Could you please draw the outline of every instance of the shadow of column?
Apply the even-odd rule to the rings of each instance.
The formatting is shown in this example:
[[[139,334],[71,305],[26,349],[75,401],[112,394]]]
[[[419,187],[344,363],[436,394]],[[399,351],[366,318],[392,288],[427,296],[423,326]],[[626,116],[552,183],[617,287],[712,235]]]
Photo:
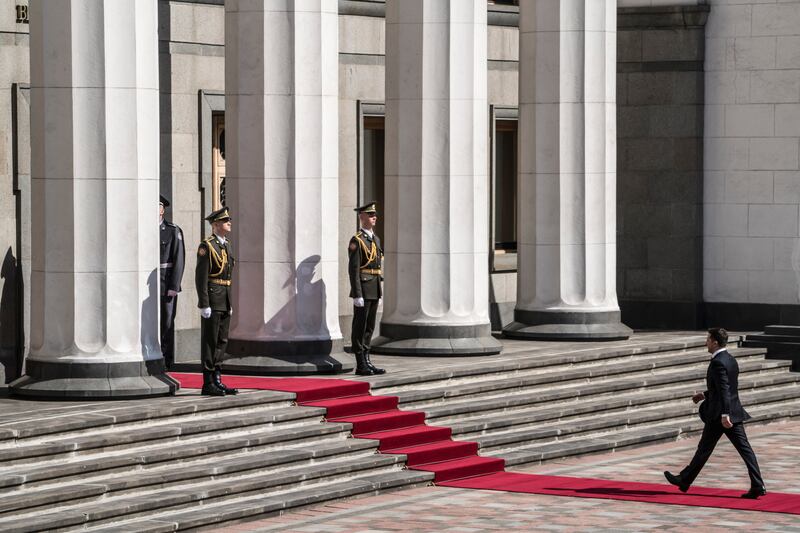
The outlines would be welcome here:
[[[9,246],[0,268],[0,276],[4,281],[2,291],[0,295],[0,364],[4,369],[6,384],[20,376],[21,366],[20,356],[22,341],[20,299],[23,289],[23,280],[20,266]]]

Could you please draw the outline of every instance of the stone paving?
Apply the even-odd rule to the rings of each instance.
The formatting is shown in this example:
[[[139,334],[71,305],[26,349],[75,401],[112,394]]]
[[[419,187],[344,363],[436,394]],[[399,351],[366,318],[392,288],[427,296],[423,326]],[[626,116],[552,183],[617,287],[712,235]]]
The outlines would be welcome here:
[[[297,511],[278,517],[221,528],[228,533],[285,531],[304,532],[343,532],[446,531],[456,533],[487,531],[676,531],[728,532],[732,530],[800,532],[800,516],[709,508],[620,501],[509,493],[438,487],[426,487],[329,504]],[[660,483],[665,483],[662,470],[679,471],[691,457],[699,437],[689,437],[684,440],[614,453],[561,460],[515,470],[539,474],[578,476]],[[768,491],[800,493],[800,423],[792,421],[747,428],[749,437],[758,456]],[[723,438],[697,481],[697,485],[745,490],[750,486],[745,467],[728,441]]]

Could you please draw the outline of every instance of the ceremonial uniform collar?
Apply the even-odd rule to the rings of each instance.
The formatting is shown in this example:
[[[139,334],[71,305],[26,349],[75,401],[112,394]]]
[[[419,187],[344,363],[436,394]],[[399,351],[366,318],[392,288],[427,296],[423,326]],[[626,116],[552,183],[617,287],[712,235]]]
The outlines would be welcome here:
[[[368,230],[364,228],[360,228],[360,231],[365,235],[371,239],[375,238],[374,237],[374,232]]]
[[[225,245],[227,241],[225,237],[222,237],[216,234],[214,234],[212,235],[216,238],[217,242],[221,244],[221,245]]]

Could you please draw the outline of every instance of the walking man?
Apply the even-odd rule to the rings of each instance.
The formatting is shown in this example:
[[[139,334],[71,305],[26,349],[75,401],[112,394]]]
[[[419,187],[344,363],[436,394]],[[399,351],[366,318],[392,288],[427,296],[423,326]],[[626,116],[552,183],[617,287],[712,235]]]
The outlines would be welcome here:
[[[704,392],[697,393],[692,397],[693,403],[704,402],[700,405],[699,414],[705,425],[701,438],[694,456],[689,465],[676,475],[665,470],[664,474],[669,483],[677,486],[682,492],[686,492],[694,481],[711,455],[720,437],[725,434],[745,462],[750,479],[750,490],[742,498],[756,499],[767,493],[760,472],[755,454],[748,441],[743,424],[750,416],[741,405],[738,394],[738,364],[725,348],[728,340],[728,332],[722,328],[710,328],[706,342],[707,349],[712,356],[707,372],[706,380],[708,389]]]
[[[357,360],[356,374],[361,375],[385,374],[385,370],[377,367],[370,361],[370,351],[372,335],[374,330],[378,305],[382,295],[381,286],[382,273],[381,266],[383,252],[378,236],[373,233],[377,218],[376,202],[371,202],[355,209],[358,214],[360,229],[351,239],[348,248],[349,260],[348,269],[351,288],[349,296],[353,299],[354,311],[351,338],[353,352]]]
[[[171,204],[164,196],[160,196],[159,209],[160,244],[160,264],[159,268],[160,282],[160,297],[161,313],[160,320],[161,348],[166,368],[171,369],[175,361],[174,355],[175,321],[178,295],[181,291],[181,284],[185,262],[185,249],[182,231],[180,227],[164,218],[165,208]]]
[[[228,208],[224,207],[206,216],[212,227],[212,235],[200,243],[197,253],[197,262],[195,279],[198,296],[198,306],[201,311],[201,360],[203,368],[204,383],[201,394],[213,396],[234,395],[238,393],[237,389],[228,387],[221,382],[221,366],[227,345],[230,320],[232,313],[231,296],[232,274],[235,261],[231,242],[227,237],[231,231],[232,221]]]

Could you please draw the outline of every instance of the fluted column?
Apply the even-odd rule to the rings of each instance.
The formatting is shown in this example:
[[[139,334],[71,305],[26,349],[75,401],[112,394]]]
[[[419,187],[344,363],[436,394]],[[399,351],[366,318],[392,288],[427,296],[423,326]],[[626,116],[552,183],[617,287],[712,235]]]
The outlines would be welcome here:
[[[509,337],[539,339],[625,339],[632,331],[621,323],[616,291],[616,0],[550,0],[521,2],[520,9],[519,142],[520,164],[518,191],[518,289],[515,319],[503,332]]]
[[[234,1],[225,2],[226,70],[227,199],[233,214],[237,264],[234,276],[234,308],[226,368],[275,373],[312,373],[352,370],[352,359],[343,352],[338,315],[338,0],[308,0],[301,2],[278,2],[274,0]]]
[[[159,342],[159,308],[158,271],[159,121],[157,19],[157,0],[30,0],[30,24],[32,204],[31,352],[26,361],[26,374],[10,386],[16,394],[70,397],[123,397],[174,393],[176,386],[165,374]]]
[[[491,335],[488,307],[487,84],[487,8],[485,0],[387,0],[386,13],[386,171],[385,302],[379,337],[373,344],[375,353],[421,355],[494,354],[502,347]]]

